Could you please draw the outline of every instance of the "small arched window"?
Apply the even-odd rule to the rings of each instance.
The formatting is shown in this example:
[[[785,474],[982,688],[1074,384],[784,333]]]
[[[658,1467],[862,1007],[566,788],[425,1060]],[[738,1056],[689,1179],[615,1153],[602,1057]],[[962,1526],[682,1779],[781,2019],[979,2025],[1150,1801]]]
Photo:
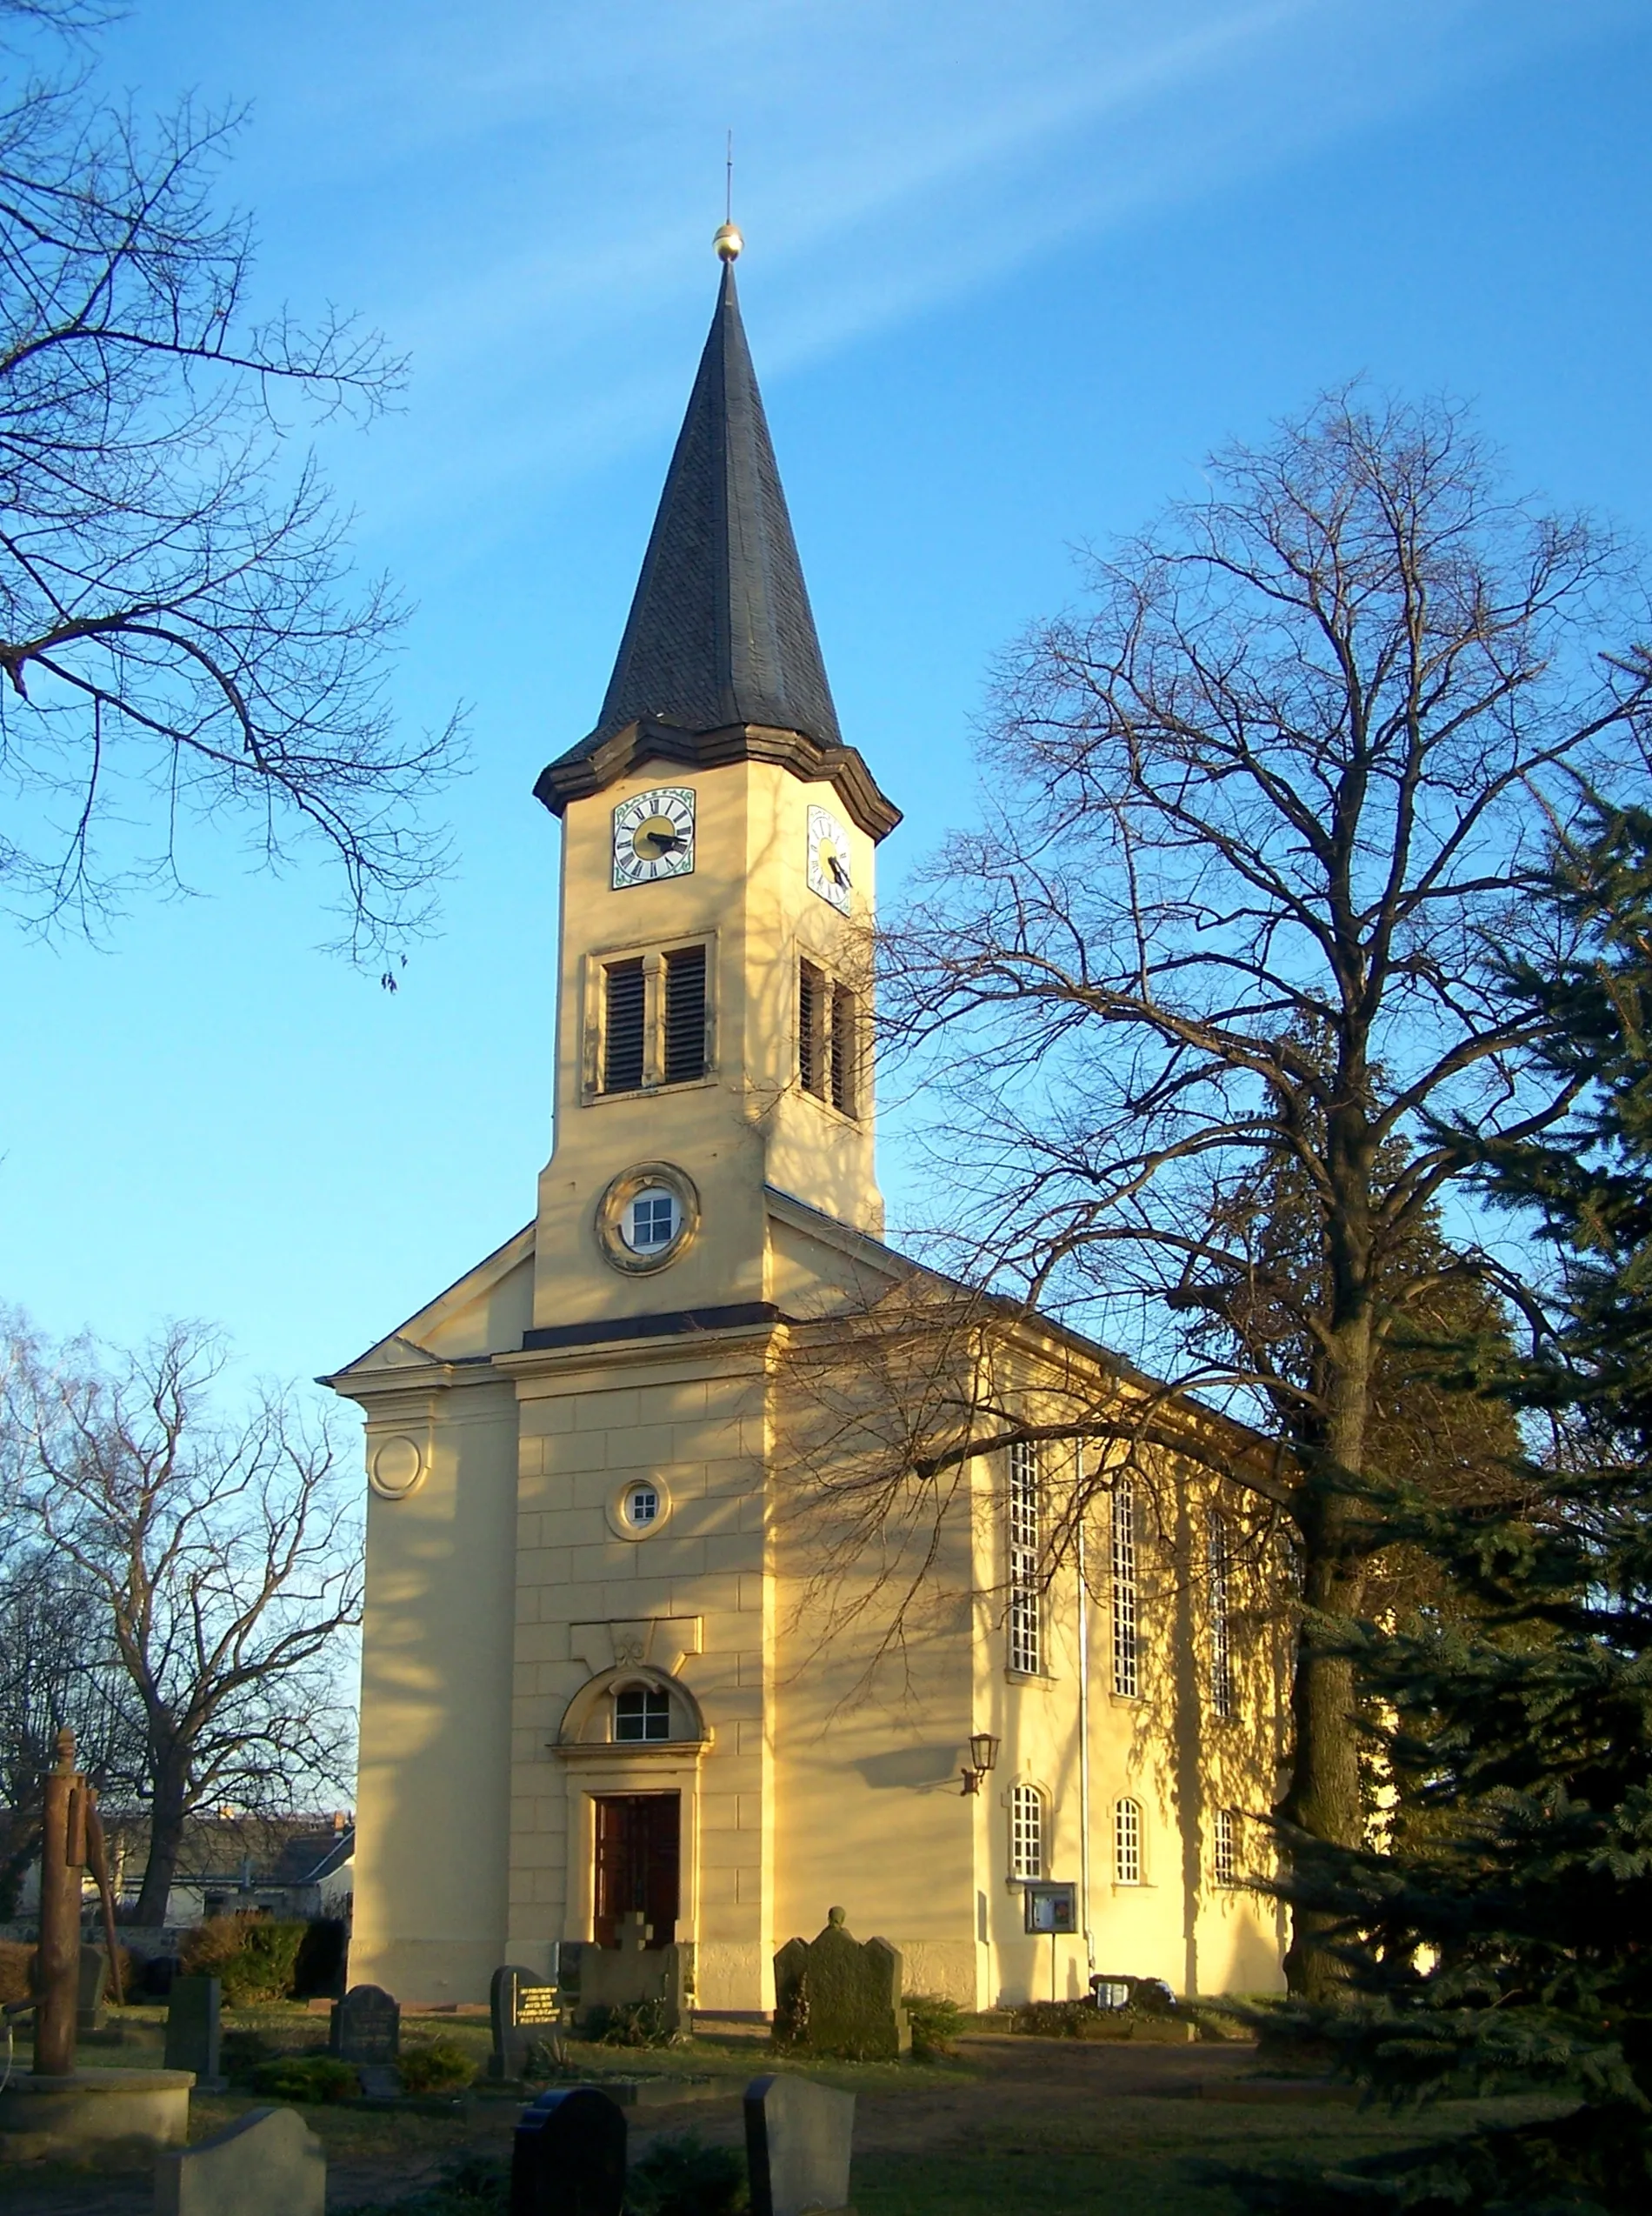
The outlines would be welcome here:
[[[633,1685],[616,1690],[614,1699],[614,1737],[616,1742],[667,1741],[671,1736],[669,1697],[666,1692],[656,1687]]]
[[[1044,1876],[1044,1799],[1036,1786],[1019,1783],[1010,1789],[1010,1875],[1014,1879],[1036,1881]]]
[[[1125,1798],[1116,1803],[1114,1819],[1114,1844],[1115,1882],[1122,1885],[1139,1885],[1142,1881],[1142,1823],[1140,1805],[1132,1799]]]

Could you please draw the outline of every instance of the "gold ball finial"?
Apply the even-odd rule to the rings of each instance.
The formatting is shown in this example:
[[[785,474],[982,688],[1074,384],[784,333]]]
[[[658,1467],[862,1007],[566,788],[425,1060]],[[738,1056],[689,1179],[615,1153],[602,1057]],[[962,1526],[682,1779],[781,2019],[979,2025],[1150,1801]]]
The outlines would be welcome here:
[[[714,244],[718,257],[726,263],[731,263],[737,258],[743,250],[743,243],[742,233],[732,222],[726,222],[719,226],[714,237]]]

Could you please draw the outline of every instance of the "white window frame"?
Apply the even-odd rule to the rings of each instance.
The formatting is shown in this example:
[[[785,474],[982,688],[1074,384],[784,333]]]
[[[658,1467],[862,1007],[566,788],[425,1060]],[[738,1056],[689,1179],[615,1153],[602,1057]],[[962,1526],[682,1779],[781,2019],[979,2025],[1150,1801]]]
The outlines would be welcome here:
[[[1047,1811],[1045,1796],[1038,1786],[1023,1781],[1011,1785],[1009,1795],[1009,1876],[1014,1882],[1041,1881],[1045,1874]]]
[[[1134,1483],[1125,1477],[1118,1481],[1112,1494],[1111,1537],[1112,1691],[1116,1697],[1133,1699],[1140,1697],[1140,1612],[1137,1557],[1137,1497]]]
[[[1144,1845],[1145,1824],[1141,1803],[1131,1796],[1122,1796],[1113,1806],[1113,1848],[1114,1883],[1122,1886],[1141,1886],[1144,1881]]]
[[[1222,1720],[1231,1717],[1234,1708],[1234,1684],[1231,1621],[1232,1549],[1229,1523],[1221,1511],[1213,1508],[1209,1513],[1207,1532],[1210,1656],[1210,1702],[1213,1716]]]
[[[1234,1889],[1239,1886],[1238,1864],[1239,1819],[1233,1810],[1224,1807],[1215,1810],[1212,1830],[1212,1862],[1214,1883],[1219,1889]]]
[[[1043,1675],[1043,1621],[1042,1579],[1042,1466],[1036,1442],[1017,1441],[1009,1447],[1008,1455],[1007,1541],[1009,1597],[1008,1620],[1008,1667],[1015,1675]]]

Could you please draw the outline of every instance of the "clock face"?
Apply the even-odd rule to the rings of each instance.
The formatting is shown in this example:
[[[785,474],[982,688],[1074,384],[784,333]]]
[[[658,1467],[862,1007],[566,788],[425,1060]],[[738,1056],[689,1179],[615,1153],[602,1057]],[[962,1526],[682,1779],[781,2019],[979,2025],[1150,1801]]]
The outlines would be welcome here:
[[[849,841],[846,831],[828,809],[811,804],[808,811],[807,841],[807,870],[809,887],[845,915],[849,914],[852,888]]]
[[[657,788],[632,798],[614,808],[612,818],[612,885],[616,889],[690,874],[694,867],[695,794],[693,788]]]

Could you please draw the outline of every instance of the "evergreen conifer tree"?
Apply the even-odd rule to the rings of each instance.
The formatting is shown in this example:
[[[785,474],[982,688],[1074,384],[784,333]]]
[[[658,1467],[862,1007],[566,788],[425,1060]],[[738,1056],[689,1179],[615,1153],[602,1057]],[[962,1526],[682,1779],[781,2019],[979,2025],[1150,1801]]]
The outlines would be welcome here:
[[[1554,1289],[1534,1351],[1515,1365],[1483,1346],[1475,1382],[1522,1412],[1530,1458],[1512,1464],[1502,1501],[1452,1505],[1389,1492],[1373,1509],[1428,1550],[1468,1605],[1398,1634],[1367,1625],[1352,1639],[1365,1686],[1396,1718],[1389,1753],[1416,1800],[1440,1820],[1403,1831],[1387,1852],[1347,1850],[1294,1838],[1290,1897],[1338,1919],[1352,1986],[1344,2006],[1287,2006],[1286,2023],[1331,2042],[1345,2068],[1388,2097],[1523,2091],[1554,2094],[1558,2113],[1328,2173],[1248,2181],[1246,2199],[1268,2208],[1616,2212],[1652,2208],[1652,812],[1596,811],[1585,841],[1563,851],[1548,888],[1557,931],[1553,965],[1509,965],[1506,991],[1546,1022],[1549,1068],[1575,1088],[1566,1127],[1486,1148],[1480,1177],[1487,1198],[1534,1226],[1555,1261]]]

